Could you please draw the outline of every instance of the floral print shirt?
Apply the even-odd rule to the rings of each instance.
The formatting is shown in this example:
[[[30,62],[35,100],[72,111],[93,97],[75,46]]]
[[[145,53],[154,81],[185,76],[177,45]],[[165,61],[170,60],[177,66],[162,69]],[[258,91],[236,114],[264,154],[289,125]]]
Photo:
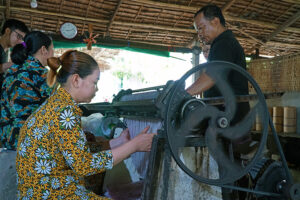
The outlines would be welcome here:
[[[16,163],[18,191],[17,195],[19,199],[106,199],[95,194],[85,189],[83,185],[84,181],[83,177],[102,172],[106,169],[111,169],[113,166],[113,159],[111,150],[97,152],[92,154],[88,148],[86,138],[81,126],[81,118],[82,112],[79,106],[65,89],[59,88],[56,92],[45,101],[26,121],[21,129],[18,143]]]
[[[3,146],[9,149],[15,149],[18,143],[18,139],[19,131],[25,121],[33,111],[39,107],[49,96],[52,90],[46,83],[47,73],[48,71],[38,60],[31,56],[30,55],[23,65],[14,65],[9,68],[6,73],[4,81],[2,87],[2,91],[0,105],[1,109],[0,126],[0,136],[1,142]]]

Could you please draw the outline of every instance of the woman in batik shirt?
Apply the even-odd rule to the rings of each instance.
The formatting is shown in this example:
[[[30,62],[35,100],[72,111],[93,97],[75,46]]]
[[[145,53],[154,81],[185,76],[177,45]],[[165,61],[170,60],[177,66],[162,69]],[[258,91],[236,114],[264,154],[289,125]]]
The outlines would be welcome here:
[[[8,69],[3,83],[2,90],[1,100],[0,104],[1,108],[0,129],[0,137],[2,145],[8,149],[15,150],[18,140],[19,131],[25,121],[33,111],[39,107],[49,96],[52,89],[47,84],[46,80],[48,71],[45,67],[47,64],[47,59],[53,56],[53,44],[51,39],[43,33],[38,31],[34,31],[26,35],[23,43],[15,46],[12,51],[11,58],[15,64]]]
[[[48,82],[50,86],[57,82],[60,84],[60,88],[43,103],[26,121],[20,132],[17,153],[17,160],[16,164],[17,168],[18,198],[23,199],[105,199],[85,189],[83,185],[83,177],[102,172],[106,169],[110,169],[115,165],[136,151],[150,151],[153,137],[156,134],[146,134],[149,128],[148,126],[142,131],[140,135],[110,150],[102,151],[95,153],[91,153],[86,143],[86,138],[81,126],[81,118],[82,112],[77,103],[90,102],[97,90],[97,84],[100,75],[100,71],[96,61],[90,56],[84,53],[76,51],[68,51],[59,58],[49,58],[48,63],[50,70],[48,77]]]

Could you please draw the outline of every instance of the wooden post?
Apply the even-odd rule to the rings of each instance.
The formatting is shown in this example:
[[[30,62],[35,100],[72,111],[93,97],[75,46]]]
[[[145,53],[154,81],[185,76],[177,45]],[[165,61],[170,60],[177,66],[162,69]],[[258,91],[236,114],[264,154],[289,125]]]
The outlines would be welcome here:
[[[93,25],[92,24],[88,24],[88,29],[90,40],[87,44],[87,49],[90,50],[92,49],[92,37],[91,39],[93,30]]]

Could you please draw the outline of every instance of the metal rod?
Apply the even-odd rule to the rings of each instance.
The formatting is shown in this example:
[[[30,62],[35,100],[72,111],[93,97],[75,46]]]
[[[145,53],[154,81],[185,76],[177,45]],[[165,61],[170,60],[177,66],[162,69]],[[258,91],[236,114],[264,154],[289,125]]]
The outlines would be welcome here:
[[[240,187],[229,185],[222,185],[221,187],[235,190],[247,192],[258,194],[271,197],[282,197],[282,195],[281,194],[266,192],[254,190]]]
[[[134,90],[132,90],[132,93],[137,92],[147,91],[152,90],[157,90],[161,88],[165,87],[165,85],[159,85],[161,86],[156,86],[145,88],[138,89]]]
[[[220,96],[221,97],[202,98],[201,100],[207,104],[214,105],[223,104],[225,102],[224,97]],[[258,99],[258,95],[256,94],[251,94],[249,95],[235,95],[237,102],[248,102],[250,100],[254,100]],[[267,93],[265,94],[264,95],[265,99],[276,98],[282,97],[281,96],[285,93]]]

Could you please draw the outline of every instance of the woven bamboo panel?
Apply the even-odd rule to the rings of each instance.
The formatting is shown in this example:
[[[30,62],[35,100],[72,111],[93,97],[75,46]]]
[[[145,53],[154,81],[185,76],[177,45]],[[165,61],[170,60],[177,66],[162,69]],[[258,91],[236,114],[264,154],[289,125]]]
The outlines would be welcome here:
[[[249,65],[248,71],[253,77],[259,85],[263,92],[279,92],[296,91],[300,91],[300,53],[291,55],[275,57],[270,59],[259,59],[251,61]],[[253,91],[253,88],[250,87],[250,91]]]

